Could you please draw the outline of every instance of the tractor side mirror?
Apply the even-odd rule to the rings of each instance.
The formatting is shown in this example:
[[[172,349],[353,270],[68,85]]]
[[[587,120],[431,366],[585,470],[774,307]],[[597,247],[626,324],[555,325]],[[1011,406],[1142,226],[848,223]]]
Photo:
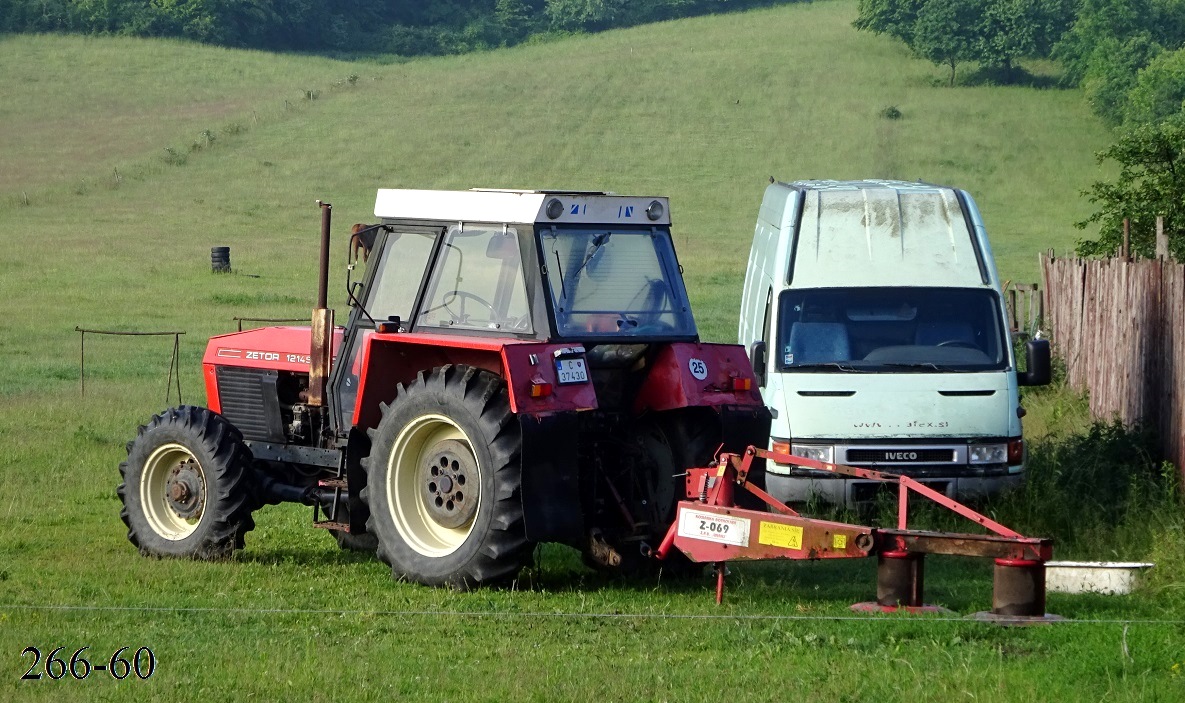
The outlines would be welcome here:
[[[1038,386],[1050,384],[1052,378],[1051,367],[1051,354],[1049,341],[1044,339],[1031,339],[1026,344],[1026,363],[1027,371],[1017,373],[1018,384],[1022,386]]]
[[[760,340],[752,343],[749,354],[752,367],[759,387],[763,387],[766,385],[767,369],[767,347],[765,342]]]

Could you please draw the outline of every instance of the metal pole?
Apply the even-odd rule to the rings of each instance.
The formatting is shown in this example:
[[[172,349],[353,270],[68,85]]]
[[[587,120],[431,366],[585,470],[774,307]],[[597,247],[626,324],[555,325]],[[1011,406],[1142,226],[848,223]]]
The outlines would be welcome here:
[[[313,310],[311,320],[310,375],[307,404],[312,407],[323,407],[325,403],[325,395],[327,380],[330,371],[333,328],[333,311],[327,308],[327,299],[331,214],[331,204],[317,200],[322,215],[321,230],[320,271],[318,287],[317,307]]]
[[[321,241],[319,283],[318,294],[316,307],[322,309],[327,308],[327,290],[329,273],[330,243],[330,229],[332,205],[318,200],[317,202],[321,209],[322,220],[321,225]]]

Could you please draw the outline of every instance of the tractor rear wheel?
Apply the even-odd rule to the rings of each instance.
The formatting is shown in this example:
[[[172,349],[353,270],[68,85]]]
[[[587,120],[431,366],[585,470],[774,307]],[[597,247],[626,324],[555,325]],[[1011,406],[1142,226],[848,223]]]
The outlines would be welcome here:
[[[139,428],[137,437],[127,445],[128,459],[120,465],[122,481],[117,491],[124,505],[120,516],[128,527],[128,538],[144,555],[209,559],[224,558],[243,545],[244,534],[254,528],[251,512],[253,504],[248,475],[253,460],[238,430],[221,416],[208,409],[194,406],[179,406],[154,416],[148,424]]]
[[[392,567],[393,576],[428,585],[463,588],[512,580],[529,560],[533,547],[525,538],[521,498],[521,434],[510,408],[505,383],[496,375],[472,367],[449,365],[421,374],[408,386],[400,385],[393,403],[382,407],[383,419],[371,434],[372,448],[369,457],[361,462],[369,474],[364,494],[371,512],[366,529],[378,538],[378,556]]]

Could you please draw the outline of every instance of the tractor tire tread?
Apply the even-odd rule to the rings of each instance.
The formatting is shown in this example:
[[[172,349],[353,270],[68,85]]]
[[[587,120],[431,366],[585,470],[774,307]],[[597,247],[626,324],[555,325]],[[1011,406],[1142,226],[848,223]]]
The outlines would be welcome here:
[[[253,506],[250,472],[253,459],[238,429],[212,410],[195,406],[178,406],[155,415],[149,423],[138,428],[137,436],[127,447],[128,459],[120,463],[121,482],[116,491],[122,503],[121,518],[128,529],[127,538],[145,556],[176,556],[204,560],[225,559],[245,544],[244,535],[255,527],[251,513]],[[141,511],[138,485],[143,469],[138,463],[145,458],[138,455],[139,445],[147,442],[151,448],[154,434],[164,435],[161,439],[183,440],[193,445],[185,447],[194,454],[203,453],[208,461],[202,470],[211,473],[206,477],[207,497],[203,511],[211,514],[207,525],[205,513],[194,534],[173,543],[159,535],[133,511]],[[147,448],[139,454],[146,454],[151,450]]]
[[[534,545],[526,539],[520,495],[520,475],[521,437],[508,430],[515,423],[504,381],[492,373],[471,366],[447,364],[428,371],[420,371],[409,384],[400,386],[383,420],[371,435],[374,439],[371,451],[390,451],[394,436],[399,432],[398,417],[403,408],[424,400],[443,408],[453,408],[461,414],[471,414],[475,429],[487,438],[473,437],[472,442],[483,442],[493,466],[482,466],[482,471],[488,471],[492,498],[488,527],[479,544],[461,557],[427,557],[419,554],[402,542],[390,517],[379,520],[387,497],[370,491],[369,486],[385,485],[387,466],[374,455],[360,460],[368,475],[367,486],[360,494],[370,507],[371,513],[366,523],[367,531],[378,536],[377,557],[392,568],[393,579],[463,589],[509,581],[529,562]],[[454,562],[450,567],[431,562]]]

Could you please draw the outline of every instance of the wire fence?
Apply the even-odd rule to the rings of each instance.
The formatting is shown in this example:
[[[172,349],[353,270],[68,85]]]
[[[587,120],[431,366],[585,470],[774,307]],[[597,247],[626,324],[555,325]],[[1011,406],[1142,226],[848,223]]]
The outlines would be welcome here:
[[[166,382],[166,393],[165,406],[170,402],[172,389],[175,385],[178,396],[178,404],[182,403],[180,381],[179,354],[179,340],[184,331],[168,331],[134,332],[86,329],[76,326],[74,330],[80,333],[80,395],[85,398],[86,340],[86,334],[124,337],[167,336],[174,336],[174,342],[168,369],[168,376]]]
[[[666,620],[858,622],[891,624],[952,622],[965,623],[978,621],[975,615],[906,615],[896,614],[874,615],[828,615],[737,613],[733,614],[563,611],[456,611],[423,609],[387,610],[291,608],[241,608],[145,606],[52,605],[0,604],[0,610],[83,612],[237,615],[294,615],[377,617],[449,617],[495,619],[547,619]],[[1104,618],[1068,619],[1042,621],[1052,625],[1112,624],[1185,625],[1185,619],[1110,619]],[[995,624],[984,619],[985,624]]]

